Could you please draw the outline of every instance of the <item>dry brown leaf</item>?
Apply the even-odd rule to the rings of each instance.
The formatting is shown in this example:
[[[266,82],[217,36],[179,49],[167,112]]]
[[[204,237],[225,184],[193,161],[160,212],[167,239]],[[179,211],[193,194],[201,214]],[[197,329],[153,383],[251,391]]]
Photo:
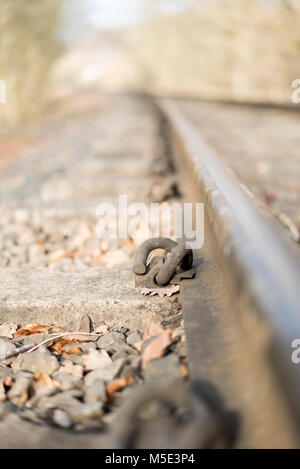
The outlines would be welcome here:
[[[36,324],[29,324],[17,330],[14,335],[15,338],[22,336],[26,336],[34,334],[43,333],[50,333],[48,334],[54,333],[58,333],[66,331],[64,329],[59,327],[51,326]]]
[[[295,192],[300,192],[300,183],[297,181],[292,181],[289,185],[290,189],[294,191]]]
[[[67,351],[64,350],[63,353],[63,355],[78,354],[82,352],[76,345]]]
[[[189,375],[189,370],[187,364],[184,362],[183,361],[180,365],[180,370],[182,378],[187,378]]]
[[[166,351],[168,346],[172,343],[172,335],[171,330],[165,329],[162,333],[149,343],[149,345],[145,349],[142,358],[142,368],[145,369],[150,361],[156,358],[160,358],[164,355]]]
[[[74,340],[77,342],[75,343],[88,342],[95,342],[99,339],[99,335],[98,337],[97,334],[92,333],[88,333],[83,331],[81,332],[67,333],[69,334],[65,336],[65,339],[69,339],[70,341]],[[70,342],[68,343],[72,343],[74,342]]]
[[[131,376],[129,377],[125,377],[117,379],[113,381],[106,386],[106,391],[109,398],[113,397],[113,395],[117,392],[122,390],[128,385],[133,382],[134,378]]]
[[[13,384],[13,380],[10,376],[6,376],[4,379],[4,381],[3,381],[5,386],[7,387],[11,387]]]
[[[106,351],[103,350],[99,351],[92,349],[90,350],[89,350],[87,354],[83,355],[82,360],[86,371],[91,371],[96,369],[103,368],[112,362],[112,360]]]
[[[88,251],[87,254],[88,255],[97,262],[100,263],[101,263],[102,259],[102,257],[99,252],[99,250],[94,250],[96,251]]]
[[[107,253],[110,249],[110,246],[108,241],[107,240],[103,240],[100,244],[100,250],[103,254]]]
[[[60,353],[60,354],[64,352],[65,353],[71,353],[69,352],[65,352],[64,349],[65,346],[71,344],[76,344],[77,342],[77,340],[73,338],[73,336],[69,337],[57,339],[53,341],[49,347],[49,351],[50,350],[53,352]]]
[[[124,247],[128,249],[132,249],[130,250],[134,249],[134,245],[133,241],[129,238],[127,238],[124,243]]]
[[[68,253],[69,252],[65,249],[59,249],[57,250],[52,252],[50,256],[52,261],[57,261],[62,259],[66,257],[67,257]]]
[[[33,388],[36,393],[39,394],[46,392],[50,389],[57,388],[61,389],[61,385],[57,380],[53,379],[48,375],[44,373],[35,372],[34,377]]]
[[[278,198],[278,194],[277,193],[274,189],[271,189],[267,191],[262,195],[263,201],[264,201],[266,205],[270,205],[273,202]]]
[[[82,342],[89,342],[98,340],[96,335],[82,335],[74,333],[74,334],[63,337],[56,339],[54,338],[52,343],[49,347],[49,348],[52,352],[69,354],[71,353],[70,351],[66,352],[65,353],[64,347],[67,345],[72,344],[76,344]],[[74,353],[79,353],[82,351],[78,349],[80,351],[78,351]],[[76,348],[74,345],[74,349],[76,350]]]
[[[42,239],[38,239],[37,242],[37,243],[40,247],[44,248],[45,244],[44,246],[44,241]]]

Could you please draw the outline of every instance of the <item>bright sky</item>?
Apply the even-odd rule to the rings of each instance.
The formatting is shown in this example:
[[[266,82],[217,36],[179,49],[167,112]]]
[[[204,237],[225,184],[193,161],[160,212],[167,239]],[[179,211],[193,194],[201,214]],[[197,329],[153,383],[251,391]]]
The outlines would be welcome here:
[[[143,19],[147,13],[147,7],[152,6],[153,8],[154,1],[148,0],[67,0],[65,10],[65,27],[64,36],[71,37],[76,36],[86,29],[99,30],[115,28],[137,23]],[[185,0],[160,0],[158,9],[164,13],[172,13],[183,9],[185,5]]]

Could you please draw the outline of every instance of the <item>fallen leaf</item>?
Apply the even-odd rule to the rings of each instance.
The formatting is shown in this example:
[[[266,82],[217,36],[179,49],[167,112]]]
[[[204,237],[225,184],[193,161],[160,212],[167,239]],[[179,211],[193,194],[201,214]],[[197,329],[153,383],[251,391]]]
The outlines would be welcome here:
[[[142,368],[145,369],[150,361],[156,358],[162,357],[165,353],[168,347],[172,342],[172,334],[170,330],[166,329],[154,339],[149,344],[145,349],[142,358]]]
[[[75,346],[73,347],[67,351],[64,350],[63,353],[63,355],[78,354],[82,352],[77,346]]]
[[[300,192],[300,183],[296,181],[294,181],[289,184],[291,190],[295,191],[296,192]]]
[[[66,257],[67,257],[67,250],[64,249],[60,249],[52,252],[50,257],[52,261],[57,261],[62,259]]]
[[[96,369],[103,368],[112,362],[112,360],[106,351],[103,350],[99,351],[92,349],[90,350],[89,350],[87,354],[83,355],[82,360],[86,371],[91,371]]]
[[[262,195],[263,201],[264,201],[266,205],[270,205],[275,200],[279,197],[278,196],[275,190],[271,189],[267,191]]]
[[[38,239],[37,242],[37,243],[39,246],[44,248],[45,244],[44,246],[44,241],[42,239]]]
[[[100,254],[99,249],[98,249],[94,251],[90,251],[86,254],[88,255],[97,262],[101,264],[102,258]]]
[[[99,338],[96,334],[88,336],[90,335],[82,334],[82,335],[74,333],[70,335],[55,339],[55,337],[48,349],[61,355],[64,351],[65,352],[64,347],[69,344],[76,344],[82,342],[94,342]],[[65,353],[70,353],[71,352],[67,352]]]
[[[8,322],[6,323],[2,323],[4,324],[0,325],[0,336],[9,338],[13,338],[15,333],[17,330],[18,326],[16,323]]]
[[[107,253],[109,251],[110,247],[109,242],[107,240],[103,240],[100,244],[100,249],[103,254]]]
[[[4,381],[3,381],[5,386],[7,387],[11,387],[13,384],[13,380],[10,376],[6,376],[4,379]]]
[[[70,337],[62,338],[54,340],[49,347],[48,347],[51,352],[55,352],[59,354],[66,353],[66,354],[71,352],[65,352],[64,349],[65,346],[71,344],[76,344],[77,342],[77,340],[73,337],[72,336]]]
[[[36,394],[41,394],[46,393],[51,389],[56,388],[60,388],[61,390],[61,385],[57,380],[53,379],[48,375],[44,373],[38,373],[37,371],[34,375],[33,379],[34,381],[32,386]]]
[[[134,249],[134,245],[133,241],[129,238],[127,238],[124,243],[124,247],[128,249],[132,249],[130,250]]]
[[[180,365],[180,370],[182,378],[187,378],[189,376],[189,372],[187,364],[184,362],[183,361]]]
[[[119,391],[123,390],[126,386],[134,381],[134,379],[131,375],[130,377],[125,377],[117,379],[113,381],[106,386],[106,391],[109,398],[113,397],[114,394]]]
[[[51,326],[36,324],[29,324],[19,329],[14,333],[14,337],[16,338],[22,336],[26,336],[34,334],[44,333],[48,333],[51,334],[63,332],[65,331],[64,329],[59,327]]]

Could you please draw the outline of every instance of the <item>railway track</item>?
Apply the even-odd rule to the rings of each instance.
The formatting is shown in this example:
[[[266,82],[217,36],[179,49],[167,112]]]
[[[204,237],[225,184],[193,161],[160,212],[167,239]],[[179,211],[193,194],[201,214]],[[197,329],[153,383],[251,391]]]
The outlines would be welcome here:
[[[96,336],[113,362],[122,359],[126,341],[126,367],[134,354],[138,366],[132,383],[115,395],[116,402],[106,401],[96,416],[98,427],[89,426],[74,410],[74,398],[86,404],[87,389],[80,383],[76,385],[78,394],[72,394],[72,417],[68,404],[47,403],[47,412],[42,412],[34,399],[38,389],[29,380],[39,378],[26,375],[27,399],[12,408],[8,388],[14,389],[18,378],[7,369],[21,372],[11,358],[3,362],[3,368],[13,381],[5,384],[8,397],[3,399],[0,424],[1,447],[98,447],[133,448],[148,447],[193,448],[198,447],[275,448],[299,446],[297,431],[300,415],[298,395],[300,386],[298,369],[291,359],[293,341],[300,337],[299,296],[299,250],[261,204],[225,170],[215,154],[206,144],[195,127],[172,100],[158,100],[154,103],[136,97],[118,98],[106,97],[103,102],[94,102],[87,112],[63,119],[65,130],[59,131],[60,123],[48,122],[42,132],[43,140],[3,174],[7,181],[17,181],[13,191],[2,190],[2,216],[15,234],[12,247],[6,246],[7,262],[0,271],[1,323],[45,324]],[[152,233],[136,229],[126,243],[115,240],[100,241],[95,234],[97,220],[94,209],[101,202],[115,203],[119,194],[127,194],[129,202],[204,203],[204,245],[193,252],[195,276],[179,279],[180,293],[168,285],[158,290],[169,292],[171,296],[142,296],[133,284],[133,258],[142,242],[151,237]],[[26,227],[37,231],[36,240],[42,251],[36,258],[32,248],[22,260],[12,254],[21,243],[20,234]],[[153,361],[157,366],[142,368],[150,340],[166,340],[167,333],[169,338]],[[118,334],[123,348],[107,349],[96,328],[104,323],[110,333]],[[50,350],[62,367],[67,358],[80,366],[85,353],[75,340],[78,351],[67,356],[66,350]],[[61,420],[53,419],[54,411],[60,411],[71,421],[67,429],[56,428]],[[155,412],[139,420],[138,415],[153,399],[159,409]],[[139,333],[142,343],[140,350],[129,344],[128,336]],[[121,367],[113,380],[133,377],[122,373]],[[74,247],[72,243],[80,228],[81,242]],[[10,341],[23,338],[18,328]],[[93,325],[81,327],[87,316]],[[110,389],[111,379],[105,378],[106,392]],[[186,335],[187,355],[181,350]],[[95,414],[85,419],[95,425]],[[19,174],[25,174],[25,181],[17,182]],[[143,272],[138,272],[138,279],[143,283]],[[57,147],[71,150],[57,153]],[[150,327],[160,329],[150,335]],[[37,345],[46,337],[36,337]],[[110,416],[117,417],[110,427]],[[91,371],[84,368],[85,378]],[[56,389],[54,398],[63,390]],[[184,331],[181,322],[181,313],[184,319]]]

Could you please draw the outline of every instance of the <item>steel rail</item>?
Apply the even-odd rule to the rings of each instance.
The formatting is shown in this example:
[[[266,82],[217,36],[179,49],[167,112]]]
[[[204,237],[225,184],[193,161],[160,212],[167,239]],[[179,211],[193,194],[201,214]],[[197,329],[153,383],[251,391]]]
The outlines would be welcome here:
[[[300,338],[300,257],[290,241],[283,237],[266,217],[256,209],[243,190],[221,164],[213,150],[205,143],[196,127],[188,121],[175,102],[168,100],[158,100],[158,104],[169,124],[173,138],[179,143],[187,165],[191,167],[195,178],[205,197],[205,208],[218,246],[218,250],[228,270],[237,300],[243,304],[247,303],[252,314],[256,315],[264,321],[270,329],[269,355],[291,404],[299,424],[300,420],[300,374],[297,365],[293,364],[291,359],[293,339]]]

